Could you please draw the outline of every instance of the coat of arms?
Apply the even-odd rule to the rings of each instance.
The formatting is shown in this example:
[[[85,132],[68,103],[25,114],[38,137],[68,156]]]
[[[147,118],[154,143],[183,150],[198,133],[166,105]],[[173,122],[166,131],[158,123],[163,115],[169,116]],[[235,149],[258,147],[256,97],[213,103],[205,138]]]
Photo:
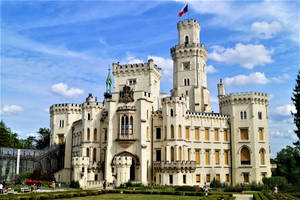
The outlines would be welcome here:
[[[133,102],[134,100],[133,96],[133,92],[129,86],[126,85],[124,86],[122,91],[120,91],[119,102],[127,103],[129,102]]]

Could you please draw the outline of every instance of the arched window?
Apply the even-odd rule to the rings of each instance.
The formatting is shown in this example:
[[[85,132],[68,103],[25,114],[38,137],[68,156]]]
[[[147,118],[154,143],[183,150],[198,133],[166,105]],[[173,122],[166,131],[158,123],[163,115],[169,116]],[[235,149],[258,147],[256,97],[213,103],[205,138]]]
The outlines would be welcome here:
[[[174,127],[175,126],[171,125],[171,137],[173,140],[174,136]]]
[[[182,159],[182,148],[180,146],[178,149],[178,160],[181,161]]]
[[[165,139],[167,139],[167,127],[166,125],[164,129]]]
[[[94,141],[98,140],[97,139],[97,129],[95,127],[94,132]]]
[[[247,147],[243,147],[241,150],[241,165],[250,165],[250,152],[248,148]]]
[[[129,134],[133,134],[133,118],[131,115],[130,119],[129,132]]]
[[[87,132],[87,140],[90,140],[90,129],[88,127]]]
[[[180,124],[178,127],[178,138],[182,138],[182,129]]]
[[[93,150],[93,162],[96,162],[96,156],[97,152],[95,147]]]
[[[190,85],[190,81],[191,80],[187,79],[187,85]]]
[[[244,113],[244,119],[247,119],[247,115],[245,110]]]
[[[171,147],[171,152],[170,150],[171,156],[171,162],[174,161],[174,147]]]
[[[88,147],[86,150],[86,157],[89,157],[90,155],[90,151]]]
[[[125,135],[128,135],[129,121],[128,117],[129,116],[125,115]]]
[[[146,137],[148,141],[149,139],[149,127],[147,127],[146,130]]]
[[[242,121],[243,119],[243,112],[241,110],[240,115]]]
[[[261,149],[259,153],[260,157],[260,163],[261,165],[265,165],[265,153],[263,149]]]
[[[88,120],[91,120],[91,116],[89,112],[88,115]]]
[[[185,44],[188,44],[189,42],[189,37],[187,36],[185,36]]]
[[[186,86],[187,85],[186,80],[185,78],[184,80],[184,86]]]
[[[121,135],[124,135],[125,133],[125,118],[126,117],[122,116],[121,121]]]
[[[170,116],[173,117],[174,113],[173,109],[170,109]]]

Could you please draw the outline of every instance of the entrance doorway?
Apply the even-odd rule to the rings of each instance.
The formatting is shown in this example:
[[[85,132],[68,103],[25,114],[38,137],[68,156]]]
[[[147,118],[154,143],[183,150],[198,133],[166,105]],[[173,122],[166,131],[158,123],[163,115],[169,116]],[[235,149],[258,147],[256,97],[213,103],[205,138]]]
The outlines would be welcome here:
[[[135,159],[132,159],[132,164],[130,168],[130,179],[131,181],[135,181],[135,172],[136,166]]]

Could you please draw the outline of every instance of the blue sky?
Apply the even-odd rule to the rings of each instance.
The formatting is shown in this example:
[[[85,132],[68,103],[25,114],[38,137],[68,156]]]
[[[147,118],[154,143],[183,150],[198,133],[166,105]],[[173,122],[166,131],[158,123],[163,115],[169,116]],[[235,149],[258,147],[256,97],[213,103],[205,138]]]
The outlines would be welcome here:
[[[88,93],[92,93],[102,101],[105,88],[105,81],[108,65],[113,62],[130,63],[145,61],[150,57],[163,69],[163,77],[161,81],[161,92],[169,92],[172,86],[172,61],[170,55],[170,48],[177,44],[177,21],[186,19],[187,14],[180,18],[176,16],[184,5],[184,1],[95,1],[1,1],[1,119],[22,137],[33,135],[41,127],[49,127],[49,116],[48,109],[52,104],[68,102],[82,103]],[[299,1],[207,1],[190,1],[189,6],[189,17],[198,20],[201,26],[200,40],[206,47],[208,51],[208,88],[211,92],[211,100],[214,112],[218,112],[217,93],[216,85],[221,77],[224,81],[228,92],[260,91],[270,94],[269,111],[270,115],[269,122],[271,150],[273,157],[283,147],[291,144],[296,138],[293,132],[294,126],[290,112],[295,109],[290,100],[297,73],[300,68],[300,5]]]

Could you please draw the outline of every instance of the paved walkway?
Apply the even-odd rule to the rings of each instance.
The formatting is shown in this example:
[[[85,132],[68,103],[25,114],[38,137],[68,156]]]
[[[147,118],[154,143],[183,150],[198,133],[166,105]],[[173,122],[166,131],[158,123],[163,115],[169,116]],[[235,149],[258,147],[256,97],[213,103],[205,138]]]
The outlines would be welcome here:
[[[251,194],[233,194],[234,197],[236,197],[236,200],[252,200],[253,199],[253,195]]]

